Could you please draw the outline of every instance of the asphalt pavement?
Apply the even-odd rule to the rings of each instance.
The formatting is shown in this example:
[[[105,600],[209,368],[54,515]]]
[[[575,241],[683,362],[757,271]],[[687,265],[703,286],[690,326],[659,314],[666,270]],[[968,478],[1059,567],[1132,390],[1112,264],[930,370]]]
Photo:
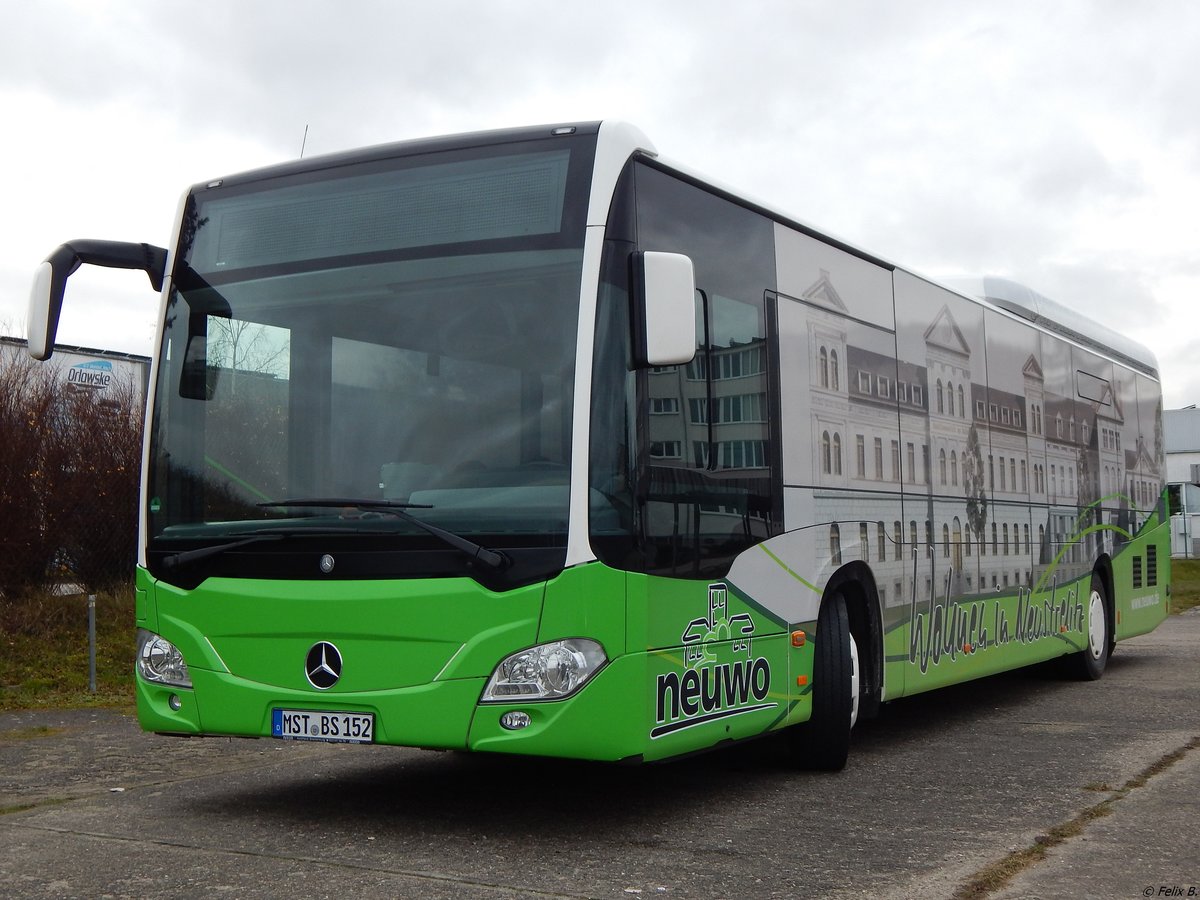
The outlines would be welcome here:
[[[175,739],[140,733],[133,717],[110,709],[0,713],[0,897],[671,897],[953,897],[1012,858],[1017,874],[977,896],[1019,898],[1200,896],[1200,611],[1173,617],[1153,634],[1122,643],[1099,683],[1064,681],[1041,669],[1005,675],[894,703],[856,732],[850,766],[835,776],[792,771],[782,742],[770,739],[663,765],[627,767],[386,748],[229,739]]]

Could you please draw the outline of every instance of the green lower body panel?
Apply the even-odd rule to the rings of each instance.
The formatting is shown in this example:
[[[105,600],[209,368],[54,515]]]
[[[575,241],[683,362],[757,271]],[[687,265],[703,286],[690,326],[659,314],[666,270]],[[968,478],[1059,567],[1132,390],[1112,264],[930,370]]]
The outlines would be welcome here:
[[[552,581],[495,595],[469,579],[343,582],[209,579],[190,592],[139,574],[139,624],[175,644],[187,665],[192,688],[168,687],[138,679],[138,714],[143,727],[154,732],[271,737],[283,714],[371,715],[374,743],[601,760],[662,759],[761,734],[808,717],[812,644],[793,648],[780,625],[724,583],[638,577],[631,616],[625,574],[594,563],[568,570]],[[579,690],[564,699],[480,702],[489,679],[504,657],[536,644],[583,637],[604,647],[605,663]],[[338,657],[339,676],[325,686],[313,681],[314,651],[323,645]]]
[[[609,664],[574,696],[563,700],[513,704],[481,704],[475,709],[469,743],[470,750],[613,761],[642,756],[645,748],[644,710],[639,702],[645,670],[645,656],[627,655]],[[530,724],[517,730],[505,729],[500,718],[510,711],[525,712]]]
[[[386,691],[317,695],[310,691],[290,691],[246,681],[225,673],[191,670],[192,690],[153,684],[138,678],[137,695],[139,720],[144,729],[161,733],[271,737],[274,709],[320,712],[367,713],[374,715],[376,743],[606,761],[663,759],[754,735],[782,725],[797,702],[788,703],[783,677],[770,684],[765,664],[744,667],[746,680],[723,683],[719,677],[696,677],[697,690],[689,694],[686,681],[675,677],[678,667],[669,654],[638,653],[613,660],[576,695],[562,700],[505,704],[479,703],[484,679],[460,679]],[[505,728],[501,719],[509,712],[525,713],[527,724],[518,729]],[[714,665],[709,673],[739,671]]]
[[[686,754],[754,736],[808,717],[808,698],[788,697],[787,670],[775,658],[783,640],[761,641],[756,656],[730,642],[709,645],[710,657],[686,667],[678,649],[629,654],[609,664],[575,696],[562,701],[505,705],[481,704],[475,713],[468,749],[475,750],[612,761],[635,759],[650,761]],[[500,721],[507,712],[524,712],[530,724],[518,730],[507,730]]]

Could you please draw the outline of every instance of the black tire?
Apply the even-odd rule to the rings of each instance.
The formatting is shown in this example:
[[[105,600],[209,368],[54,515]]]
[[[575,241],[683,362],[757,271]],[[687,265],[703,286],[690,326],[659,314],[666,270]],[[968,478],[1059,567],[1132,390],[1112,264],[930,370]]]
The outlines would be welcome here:
[[[809,721],[792,729],[791,739],[796,763],[804,768],[823,771],[839,771],[845,767],[848,758],[854,706],[855,656],[844,596],[835,594],[825,600],[820,610],[814,640],[814,662],[812,688],[812,714]]]
[[[1098,680],[1104,673],[1111,651],[1113,631],[1106,588],[1098,574],[1093,572],[1088,600],[1084,604],[1085,644],[1083,650],[1067,657],[1069,673],[1080,680]]]

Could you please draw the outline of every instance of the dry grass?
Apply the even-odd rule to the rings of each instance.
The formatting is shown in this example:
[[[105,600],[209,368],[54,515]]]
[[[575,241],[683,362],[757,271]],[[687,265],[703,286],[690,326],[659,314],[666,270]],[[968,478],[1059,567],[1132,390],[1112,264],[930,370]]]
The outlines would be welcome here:
[[[1172,596],[1171,608],[1173,613],[1182,612],[1200,605],[1200,560],[1190,559],[1186,560],[1178,559],[1173,559],[1171,563],[1172,569]]]
[[[88,666],[87,599],[85,595],[57,596],[27,593],[19,602],[0,599],[0,710],[94,706],[130,706],[133,701],[134,606],[132,585],[97,594],[96,616],[97,646],[97,692],[89,692]]]

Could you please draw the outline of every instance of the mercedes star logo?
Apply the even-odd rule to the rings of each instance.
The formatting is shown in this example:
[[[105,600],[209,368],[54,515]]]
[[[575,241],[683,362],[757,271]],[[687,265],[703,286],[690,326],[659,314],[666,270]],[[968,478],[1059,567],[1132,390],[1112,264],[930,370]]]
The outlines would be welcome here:
[[[330,688],[339,680],[342,669],[342,657],[337,648],[331,643],[322,641],[313,645],[308,652],[305,665],[305,672],[308,680],[316,689],[325,690]]]

